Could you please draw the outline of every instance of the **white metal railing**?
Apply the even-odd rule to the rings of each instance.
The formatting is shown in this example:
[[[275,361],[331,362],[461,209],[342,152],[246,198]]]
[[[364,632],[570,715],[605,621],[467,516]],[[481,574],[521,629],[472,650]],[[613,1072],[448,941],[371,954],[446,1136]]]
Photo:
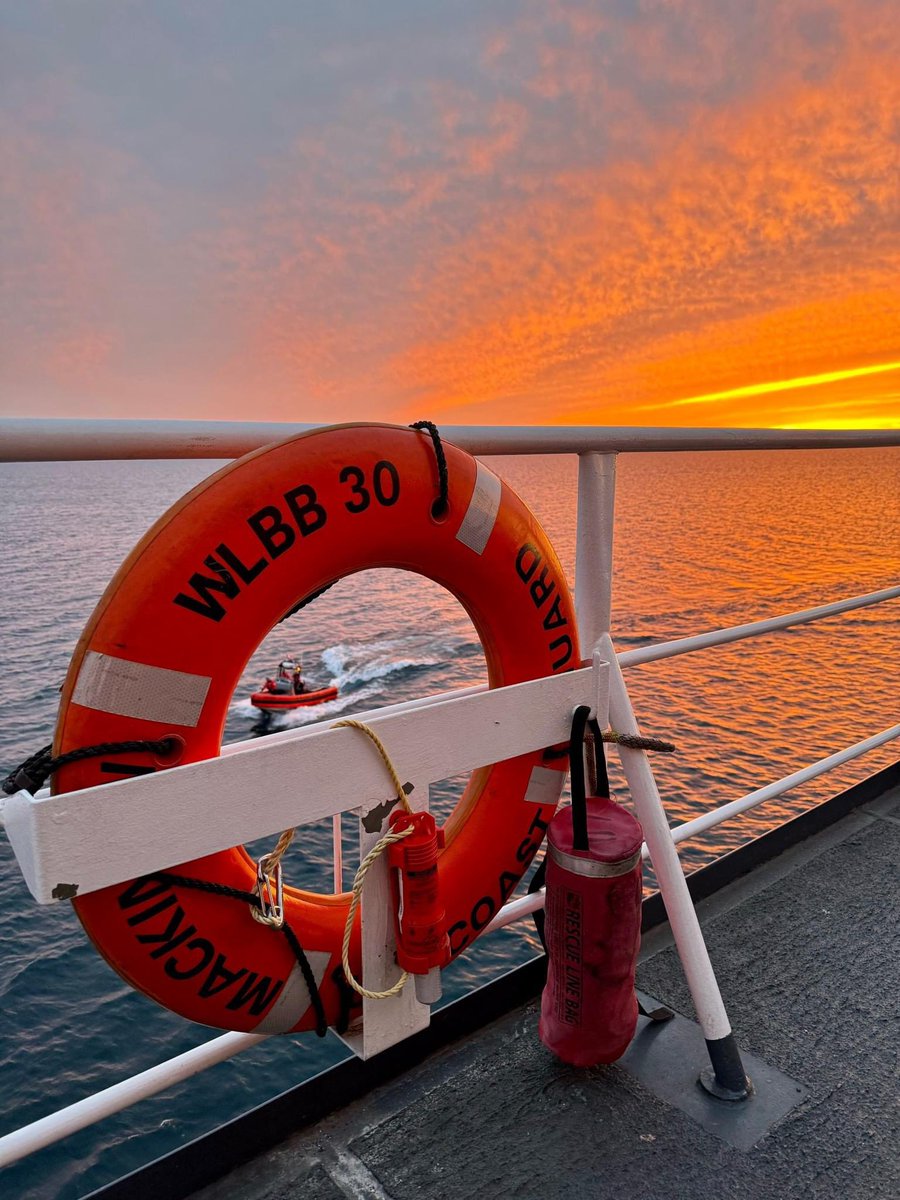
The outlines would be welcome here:
[[[876,605],[888,600],[900,597],[900,585],[859,596],[776,617],[766,619],[626,651],[617,656],[621,667],[640,665],[699,650],[732,643],[798,625],[812,623],[821,619]]]
[[[266,1040],[270,1035],[231,1032],[224,1034],[70,1105],[0,1138],[0,1169],[126,1108],[181,1082]]]
[[[565,704],[588,689],[595,708],[602,704],[597,681],[601,666],[611,668],[610,715],[621,733],[637,729],[620,669],[805,624],[900,597],[899,586],[793,613],[615,654],[609,634],[616,452],[722,449],[808,449],[900,445],[900,431],[673,430],[669,429],[475,429],[461,427],[444,429],[446,438],[475,454],[579,453],[576,601],[582,646],[597,647],[593,668],[569,674],[576,691],[555,700]],[[646,755],[619,748],[629,785],[647,834],[647,851],[653,860],[704,1035],[717,1040],[731,1032],[675,850],[675,845],[900,736],[899,724],[738,799],[669,830]],[[309,427],[217,422],[22,421],[0,420],[0,461],[176,457],[216,458],[240,454]],[[264,1034],[226,1034],[0,1139],[1,1167],[264,1040]],[[116,807],[142,787],[194,770],[220,770],[229,759],[242,777],[260,743],[223,746],[221,759],[87,791],[107,794],[118,788]],[[425,721],[442,705],[476,698],[484,689],[472,688],[395,705],[365,716],[375,720],[420,712]],[[290,755],[292,743],[341,732],[312,727],[271,736],[262,747],[269,756]],[[485,928],[495,930],[542,906],[542,892],[509,902]],[[341,886],[340,812],[329,806],[334,823],[333,847],[336,888]],[[23,816],[23,808],[7,805],[5,814],[12,824]],[[272,829],[287,824],[291,814],[273,814]],[[548,738],[543,727],[530,733],[545,744],[565,737]],[[554,688],[553,678],[518,688]],[[41,807],[31,802],[29,820]],[[247,838],[246,832],[221,844]],[[484,698],[493,705],[503,697]]]
[[[312,424],[173,420],[101,420],[0,418],[0,461],[56,461],[121,459],[234,458],[283,438],[317,428]],[[444,438],[470,453],[481,455],[508,455],[723,450],[835,449],[900,445],[900,430],[836,430],[718,429],[655,427],[441,426]]]
[[[94,1123],[254,1047],[271,1036],[248,1033],[226,1033],[0,1138],[0,1169]],[[670,834],[675,844],[696,836],[732,817],[745,812],[900,736],[900,724],[769,785],[671,829]],[[484,933],[494,932],[543,908],[545,895],[542,889],[534,893],[509,901],[485,928]],[[757,622],[757,634],[747,634],[747,625],[736,627],[741,637],[758,636],[786,626],[769,621]],[[336,824],[335,845],[335,878],[340,879],[340,834]],[[617,656],[621,665],[634,651]],[[645,650],[659,649],[675,643],[661,643]],[[243,743],[234,743],[225,749],[233,752]],[[728,638],[718,638],[714,645],[728,644]],[[887,589],[893,594],[883,599],[894,598],[900,589]],[[409,702],[421,707],[429,700]],[[692,646],[678,652],[686,653],[699,648]],[[830,610],[821,616],[834,615]]]

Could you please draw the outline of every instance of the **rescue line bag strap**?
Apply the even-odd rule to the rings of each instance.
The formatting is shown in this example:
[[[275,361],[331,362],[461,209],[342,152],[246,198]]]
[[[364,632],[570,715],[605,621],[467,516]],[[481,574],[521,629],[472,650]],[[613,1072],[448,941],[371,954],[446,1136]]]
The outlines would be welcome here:
[[[585,851],[589,850],[585,785],[585,772],[583,752],[585,730],[590,711],[589,706],[580,706],[574,711],[570,735],[569,754],[573,839],[573,849]]]
[[[585,730],[589,727],[592,734],[597,796],[609,797],[609,781],[602,734],[596,719],[590,719],[590,707],[580,705],[573,714],[569,750],[570,780],[573,827],[573,850],[589,851],[585,778],[584,749]]]
[[[583,751],[585,730],[589,728],[592,736],[594,752],[595,781],[598,795],[609,796],[608,774],[602,734],[596,719],[588,719],[590,710],[587,706],[579,706],[573,715],[569,746],[570,780],[573,814],[574,848],[588,850],[584,758]],[[535,871],[527,889],[527,894],[533,894],[545,886],[547,859],[546,853]],[[544,932],[545,916],[543,909],[537,909],[532,913],[535,929],[546,953],[546,944]],[[583,842],[579,843],[579,836],[583,837]]]
[[[604,797],[611,797],[603,734],[595,717],[588,720],[588,727],[593,743],[593,754],[594,776],[592,794]]]

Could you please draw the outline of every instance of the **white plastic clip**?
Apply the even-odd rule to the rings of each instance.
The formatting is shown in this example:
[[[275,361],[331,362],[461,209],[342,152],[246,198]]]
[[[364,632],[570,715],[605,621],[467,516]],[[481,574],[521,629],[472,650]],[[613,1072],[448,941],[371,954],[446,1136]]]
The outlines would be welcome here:
[[[609,663],[598,650],[594,650],[592,655],[593,683],[592,709],[601,730],[605,730],[609,724],[609,680],[610,670]]]

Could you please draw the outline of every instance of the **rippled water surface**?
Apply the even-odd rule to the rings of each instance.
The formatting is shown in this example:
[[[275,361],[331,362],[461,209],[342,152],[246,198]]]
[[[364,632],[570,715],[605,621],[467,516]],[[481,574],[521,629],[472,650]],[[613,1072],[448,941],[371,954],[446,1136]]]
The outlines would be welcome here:
[[[896,584],[900,559],[900,450],[623,456],[619,461],[613,627],[620,650],[806,607]],[[643,728],[676,741],[678,756],[655,759],[660,788],[673,821],[725,802],[895,722],[900,660],[899,605],[893,602],[817,624],[628,671],[627,681]],[[210,463],[61,463],[0,466],[0,534],[7,568],[0,603],[3,680],[0,692],[0,766],[4,773],[52,737],[59,688],[75,643],[106,583],[137,539],[168,505],[214,468]],[[0,847],[0,1132],[8,1131],[208,1039],[209,1030],[185,1023],[129,989],[97,956],[68,905],[40,909],[31,901],[5,839]],[[430,582],[393,571],[374,571],[342,582],[270,636],[251,661],[230,709],[225,737],[233,741],[264,733],[247,699],[282,654],[301,654],[311,683],[337,683],[341,695],[328,706],[279,718],[277,729],[485,680],[484,658],[475,632],[460,605]],[[1,1173],[0,1188],[10,1197],[76,1197],[197,1135],[344,1056],[338,1039],[279,1038]],[[531,503],[574,583],[575,458],[490,459],[490,464]],[[732,847],[895,759],[889,746],[720,829],[681,850],[688,868]],[[531,929],[524,923],[483,940],[447,972],[448,999],[535,953]],[[313,828],[289,863],[292,883],[330,887],[331,829]],[[458,789],[451,781],[435,790],[435,809],[449,811]],[[352,856],[353,831],[345,820],[345,856]]]

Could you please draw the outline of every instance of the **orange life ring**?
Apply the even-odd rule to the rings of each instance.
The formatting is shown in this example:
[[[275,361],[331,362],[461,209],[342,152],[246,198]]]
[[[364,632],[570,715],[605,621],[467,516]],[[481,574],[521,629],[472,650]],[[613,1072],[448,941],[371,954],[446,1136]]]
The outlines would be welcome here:
[[[429,577],[450,591],[466,608],[481,638],[491,687],[513,684],[579,666],[573,602],[554,551],[529,508],[482,463],[448,444],[449,511],[438,518],[432,512],[439,477],[430,437],[400,426],[358,424],[319,429],[249,454],[210,477],[178,502],[150,529],[113,578],[77,645],[62,696],[54,753],[92,744],[178,735],[184,742],[181,764],[218,755],[226,712],[246,664],[268,631],[302,599],[348,574],[375,567],[401,568]],[[168,884],[151,876],[86,895],[73,903],[98,950],[128,982],[169,1009],[202,1024],[240,1031],[298,1032],[317,1025],[309,993],[286,938],[252,919],[249,908],[231,899]],[[542,840],[561,793],[565,764],[538,751],[476,771],[448,822],[440,872],[452,949],[456,955],[478,935],[513,890]],[[315,975],[328,1024],[335,1024],[342,1006],[336,970],[350,896],[321,895],[285,887],[285,920],[297,931]],[[176,873],[248,891],[255,890],[255,863],[241,846],[175,867]],[[56,775],[55,790],[63,792],[111,781],[110,764],[92,758],[66,766]],[[359,973],[360,943],[358,922],[351,946],[351,966]]]

